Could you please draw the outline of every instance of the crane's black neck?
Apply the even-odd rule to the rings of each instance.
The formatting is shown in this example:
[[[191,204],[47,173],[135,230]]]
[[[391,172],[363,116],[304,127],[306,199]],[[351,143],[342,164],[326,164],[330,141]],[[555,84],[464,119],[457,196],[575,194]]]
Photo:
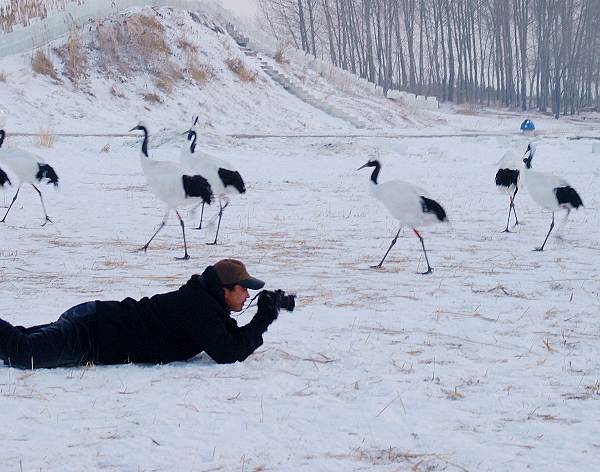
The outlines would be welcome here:
[[[524,158],[523,161],[525,164],[526,169],[531,169],[532,165],[531,164],[534,153],[533,149],[530,147],[528,147],[527,152],[527,157]]]
[[[137,128],[144,132],[144,139],[142,143],[142,147],[141,149],[144,156],[149,157],[148,152],[148,132],[146,127],[141,125]]]
[[[5,131],[2,129],[0,129],[0,147],[2,146],[5,136]]]
[[[191,153],[193,154],[195,151],[197,135],[195,131],[194,132],[193,130],[188,133],[188,141],[191,141],[190,150]]]
[[[370,178],[373,183],[375,184],[379,183],[377,181],[379,173],[381,169],[381,165],[379,161],[375,161],[371,163],[371,166],[375,168],[374,169],[372,173]]]

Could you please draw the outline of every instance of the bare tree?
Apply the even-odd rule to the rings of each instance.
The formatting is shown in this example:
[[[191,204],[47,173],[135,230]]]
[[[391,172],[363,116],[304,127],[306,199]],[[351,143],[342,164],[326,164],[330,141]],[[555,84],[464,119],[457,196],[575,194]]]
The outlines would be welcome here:
[[[599,107],[600,57],[596,52],[600,46],[600,0],[259,0],[268,26],[279,40],[283,39],[318,57],[328,57],[334,64],[358,74],[383,87],[385,93],[392,88],[437,95],[439,99],[457,102],[486,103],[518,108],[524,111],[532,107],[544,112],[550,108],[556,117],[566,113],[575,113],[587,107]]]

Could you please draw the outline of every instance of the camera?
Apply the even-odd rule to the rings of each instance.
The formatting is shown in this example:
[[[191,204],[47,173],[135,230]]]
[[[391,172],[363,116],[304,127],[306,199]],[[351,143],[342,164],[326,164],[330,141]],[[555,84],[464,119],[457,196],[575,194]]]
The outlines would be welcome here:
[[[294,311],[295,307],[295,300],[296,296],[297,295],[293,294],[286,295],[284,291],[282,290],[278,290],[277,293],[279,293],[280,297],[280,307],[290,312]]]

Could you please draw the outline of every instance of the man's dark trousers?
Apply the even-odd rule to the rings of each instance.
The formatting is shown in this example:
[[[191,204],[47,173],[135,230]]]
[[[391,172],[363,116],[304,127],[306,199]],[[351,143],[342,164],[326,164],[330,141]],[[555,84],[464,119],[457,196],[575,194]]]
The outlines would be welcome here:
[[[71,308],[62,314],[58,320],[53,323],[26,328],[21,326],[13,326],[0,318],[0,355],[5,364],[23,369],[32,368],[47,368],[76,366],[85,364],[93,359],[91,335],[93,328],[93,321],[96,310],[96,302],[86,302]]]

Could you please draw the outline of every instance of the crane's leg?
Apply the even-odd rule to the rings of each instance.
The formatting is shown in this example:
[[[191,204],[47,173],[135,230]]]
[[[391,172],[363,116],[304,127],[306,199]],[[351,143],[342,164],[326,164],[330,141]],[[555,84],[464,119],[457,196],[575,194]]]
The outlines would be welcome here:
[[[201,211],[201,215],[199,225],[196,229],[199,230],[203,229],[202,228],[203,214],[204,212],[205,202],[202,203]]]
[[[413,230],[416,235],[419,239],[424,253],[427,265],[427,271],[423,272],[422,275],[430,274],[433,270],[430,265],[428,259],[423,239],[417,230],[413,228]]]
[[[514,204],[514,200],[518,191],[518,188],[516,188],[515,191],[511,197],[509,194],[509,198],[510,202],[508,215],[506,227],[504,231],[502,232],[511,232],[508,228],[510,220],[511,214],[511,210],[514,214],[515,218],[515,226],[519,224],[518,219],[516,212],[516,208]]]
[[[513,201],[512,197],[509,196],[509,200],[510,200],[508,216],[505,230],[502,231],[505,232],[510,232],[510,230],[508,228],[510,220],[512,210],[513,206]]]
[[[542,246],[535,249],[537,251],[543,251],[545,245],[552,230],[554,226],[554,211],[552,214],[552,221],[550,227],[550,228],[542,245]]]
[[[388,249],[379,264],[374,266],[371,266],[371,268],[381,268],[384,261],[390,251],[397,241],[397,239],[400,233],[401,229],[401,226],[392,241]]]
[[[11,203],[8,208],[3,218],[0,222],[3,223],[4,223],[7,216],[11,208],[16,200],[20,190],[21,186],[19,186],[16,193],[13,198]]]
[[[41,191],[35,186],[36,185],[31,184],[38,194],[40,198],[42,206],[45,216],[45,220],[43,224],[40,226],[45,226],[48,222],[53,223],[52,221],[47,214],[46,210]]]
[[[171,209],[167,209],[167,211],[161,223],[158,228],[153,235],[144,246],[137,250],[139,251],[137,252],[142,251],[146,252],[151,242],[165,225],[168,219],[169,214]]]
[[[511,203],[515,218],[515,226],[520,224],[519,223],[518,218],[516,212],[516,208],[514,204],[514,200],[518,191],[518,186],[515,190],[515,191],[511,200]]]
[[[568,206],[562,207],[567,210],[567,212],[563,220],[563,224],[557,229],[557,233],[555,233],[555,238],[559,240],[564,240],[562,233],[568,221],[571,210]]]
[[[220,209],[219,211],[218,218],[219,216],[217,228],[214,241],[211,243],[206,243],[209,245],[216,245],[221,222],[221,220],[223,212],[230,202],[227,198],[226,201],[225,205],[223,205],[221,200],[219,200]]]
[[[190,258],[190,257],[187,251],[187,246],[185,232],[185,227],[184,222],[180,215],[178,211],[176,209],[176,214],[180,222],[180,225],[182,229],[184,245],[184,250],[185,252],[183,257],[176,257],[177,260],[186,260]]]

